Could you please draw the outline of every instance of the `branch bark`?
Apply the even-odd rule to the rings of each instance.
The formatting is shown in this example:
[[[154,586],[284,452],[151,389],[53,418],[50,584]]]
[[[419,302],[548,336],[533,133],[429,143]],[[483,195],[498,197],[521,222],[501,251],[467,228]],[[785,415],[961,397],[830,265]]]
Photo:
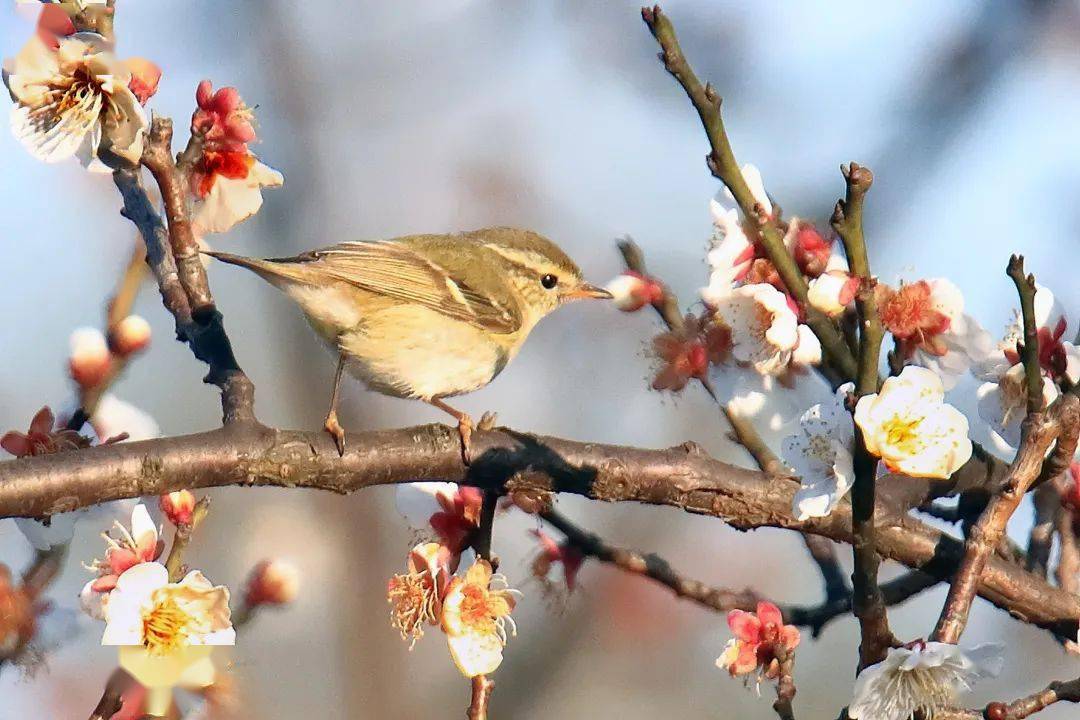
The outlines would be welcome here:
[[[176,490],[236,485],[310,488],[346,493],[370,486],[427,480],[447,480],[500,491],[567,492],[607,501],[630,501],[673,507],[722,519],[739,530],[772,527],[808,532],[845,543],[852,541],[850,508],[842,505],[828,517],[798,521],[790,514],[796,483],[778,483],[770,476],[716,461],[691,443],[662,451],[580,442],[522,434],[506,429],[477,432],[474,437],[475,460],[471,467],[462,465],[458,435],[452,427],[434,425],[351,434],[350,449],[340,458],[326,433],[278,430],[252,423],[235,423],[218,430],[192,435],[120,444],[0,463],[0,517],[40,517],[118,499],[162,494]],[[989,557],[978,585],[980,595],[1017,617],[1069,639],[1077,637],[1080,600],[999,557]],[[948,580],[964,553],[961,542],[925,524],[879,504],[878,549],[883,557]]]

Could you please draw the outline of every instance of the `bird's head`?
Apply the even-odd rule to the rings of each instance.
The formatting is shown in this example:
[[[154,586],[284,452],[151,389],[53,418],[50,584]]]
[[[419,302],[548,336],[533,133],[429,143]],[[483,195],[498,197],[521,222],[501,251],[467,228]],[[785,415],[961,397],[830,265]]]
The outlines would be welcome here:
[[[582,299],[608,299],[612,297],[608,291],[585,281],[579,268],[554,242],[534,232],[510,228],[495,228],[485,231],[483,246],[500,258],[502,266],[510,282],[530,311],[539,316],[546,315],[567,302]]]

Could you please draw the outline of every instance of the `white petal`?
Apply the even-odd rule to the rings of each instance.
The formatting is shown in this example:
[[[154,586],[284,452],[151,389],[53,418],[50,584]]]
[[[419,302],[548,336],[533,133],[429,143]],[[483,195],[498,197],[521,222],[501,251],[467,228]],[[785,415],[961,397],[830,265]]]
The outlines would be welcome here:
[[[131,533],[138,547],[143,548],[149,548],[156,545],[158,538],[158,533],[157,528],[150,516],[145,504],[139,503],[133,508],[131,519]]]
[[[801,324],[797,326],[798,338],[798,344],[795,349],[792,356],[792,361],[802,365],[815,365],[820,364],[822,357],[822,348],[816,336],[808,326]]]
[[[417,482],[400,485],[396,488],[395,501],[397,512],[415,529],[426,529],[430,527],[429,522],[432,515],[443,510],[437,496],[453,497],[457,491],[456,483],[440,482]]]

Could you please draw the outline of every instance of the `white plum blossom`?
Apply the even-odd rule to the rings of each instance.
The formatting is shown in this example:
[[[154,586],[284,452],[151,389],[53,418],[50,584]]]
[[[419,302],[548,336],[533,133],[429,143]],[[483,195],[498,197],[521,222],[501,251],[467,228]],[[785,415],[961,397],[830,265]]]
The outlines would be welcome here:
[[[827,402],[814,405],[800,417],[798,432],[782,440],[781,457],[800,476],[801,486],[794,497],[793,511],[799,521],[812,517],[825,517],[834,510],[853,484],[854,476],[852,449],[854,445],[854,427],[850,413],[845,409],[844,400],[854,387],[852,383],[846,383],[838,388],[834,396]]]
[[[861,671],[856,681],[853,700],[848,708],[848,716],[854,720],[908,720],[921,710],[927,717],[952,704],[959,693],[970,691],[978,681],[997,677],[1003,666],[1003,646],[994,644],[980,645],[966,651],[953,644],[920,641],[903,647],[889,649],[886,659]]]
[[[735,283],[742,280],[750,269],[755,253],[754,246],[747,237],[740,222],[738,210],[734,208],[726,208],[715,200],[710,200],[710,208],[714,225],[714,232],[707,257],[707,262],[710,268],[709,285],[700,292],[706,303],[714,306],[730,293]]]
[[[239,163],[246,166],[239,172],[228,175],[218,172],[211,173],[208,188],[206,183],[200,185],[206,192],[197,192],[192,209],[192,224],[197,234],[222,233],[257,213],[263,204],[262,188],[275,188],[283,185],[284,179],[281,173],[259,161],[254,155],[246,154]]]
[[[170,705],[173,686],[204,687],[213,683],[215,673],[211,653],[214,646],[230,646],[235,644],[235,632],[231,623],[228,588],[221,586],[214,586],[198,571],[192,571],[178,583],[170,583],[167,568],[158,562],[144,562],[129,569],[120,576],[104,610],[106,625],[101,645],[119,646],[120,665],[148,690],[146,713],[162,717]]]
[[[916,366],[906,366],[899,375],[885,380],[880,392],[863,396],[857,403],[854,418],[862,431],[864,442],[868,451],[883,460],[889,469],[914,477],[947,478],[968,460],[972,452],[972,444],[968,436],[969,427],[966,417],[955,408],[945,402],[941,380],[932,371]]]
[[[137,163],[141,156],[147,120],[139,99],[129,87],[132,77],[129,67],[114,56],[107,42],[97,34],[84,32],[57,38],[57,48],[50,47],[40,33],[36,33],[6,68],[5,81],[15,103],[10,115],[12,128],[17,139],[37,158],[46,162],[58,162],[76,155],[85,166],[96,163],[100,151],[107,151],[131,163]]]
[[[737,361],[748,364],[757,372],[764,375],[777,375],[787,370],[791,364],[815,364],[821,360],[821,345],[809,329],[799,325],[797,316],[783,293],[769,284],[752,284],[738,287],[719,299],[714,308],[715,313],[731,332],[732,354]]]
[[[979,416],[1002,441],[1014,449],[1020,445],[1021,424],[1027,410],[1027,388],[1025,372],[1022,363],[1013,366],[999,365],[990,370],[984,369],[979,378],[986,381],[977,390]],[[1043,377],[1043,398],[1046,405],[1052,403],[1059,394],[1056,386],[1050,378]]]
[[[842,314],[854,299],[860,283],[859,279],[842,270],[827,270],[819,276],[809,281],[808,288],[808,300],[809,304],[832,318]]]
[[[742,166],[741,171],[743,177],[756,203],[759,204],[767,215],[772,215],[773,211],[773,206],[765,189],[760,171],[755,165],[747,163]],[[733,201],[735,200],[734,196],[729,189],[725,189],[726,196]]]

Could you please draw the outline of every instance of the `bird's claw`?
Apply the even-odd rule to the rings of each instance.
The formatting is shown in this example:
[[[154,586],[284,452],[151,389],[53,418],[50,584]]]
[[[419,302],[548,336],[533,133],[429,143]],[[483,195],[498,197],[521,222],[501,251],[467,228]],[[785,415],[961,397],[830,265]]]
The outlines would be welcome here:
[[[463,413],[459,420],[457,427],[462,446],[461,451],[463,463],[467,466],[471,464],[472,456],[471,440],[475,425],[471,417],[467,414]]]
[[[485,411],[476,427],[478,430],[487,431],[494,429],[497,418],[497,413],[490,411]]]
[[[324,424],[325,431],[331,435],[340,456],[343,456],[345,452],[345,431],[338,421],[336,412],[332,411],[327,415]]]

